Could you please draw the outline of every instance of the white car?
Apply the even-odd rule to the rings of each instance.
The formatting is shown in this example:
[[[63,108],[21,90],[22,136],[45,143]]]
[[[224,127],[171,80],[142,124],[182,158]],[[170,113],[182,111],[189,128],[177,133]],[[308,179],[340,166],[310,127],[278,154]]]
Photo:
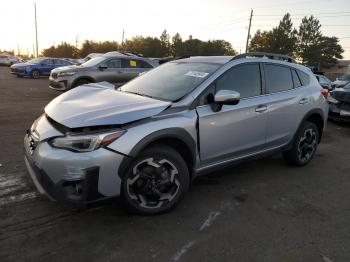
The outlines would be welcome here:
[[[0,55],[0,65],[12,66],[11,65],[21,62],[22,61],[24,61],[22,59],[14,56],[4,55]]]
[[[349,82],[350,82],[350,74],[347,74],[343,75],[337,78],[336,79],[332,84],[335,88],[337,88],[341,87],[345,85]]]

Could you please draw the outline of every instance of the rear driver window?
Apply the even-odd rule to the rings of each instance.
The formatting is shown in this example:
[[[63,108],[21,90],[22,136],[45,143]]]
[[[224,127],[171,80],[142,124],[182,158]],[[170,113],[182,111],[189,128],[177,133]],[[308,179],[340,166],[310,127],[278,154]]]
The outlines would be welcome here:
[[[265,65],[266,87],[266,93],[270,94],[271,93],[279,92],[288,90],[293,89],[293,81],[291,71],[289,68],[281,66],[275,65]]]
[[[292,70],[292,75],[295,89],[296,88],[302,86],[301,82],[295,70]]]

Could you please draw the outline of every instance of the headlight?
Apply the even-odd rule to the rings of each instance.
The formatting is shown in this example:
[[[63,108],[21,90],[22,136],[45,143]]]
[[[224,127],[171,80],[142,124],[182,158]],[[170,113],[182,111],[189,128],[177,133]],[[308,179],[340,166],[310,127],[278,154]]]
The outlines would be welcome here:
[[[117,139],[123,135],[127,130],[118,130],[112,132],[100,134],[96,134],[76,135],[69,134],[64,137],[57,137],[53,139],[49,142],[53,147],[65,149],[80,152],[89,152],[97,149],[101,147],[109,144]]]
[[[77,72],[71,71],[67,71],[69,72],[62,72],[58,73],[58,77],[67,76],[71,76],[75,74]]]
[[[330,95],[327,97],[327,101],[331,103],[336,104],[340,103],[340,102]]]

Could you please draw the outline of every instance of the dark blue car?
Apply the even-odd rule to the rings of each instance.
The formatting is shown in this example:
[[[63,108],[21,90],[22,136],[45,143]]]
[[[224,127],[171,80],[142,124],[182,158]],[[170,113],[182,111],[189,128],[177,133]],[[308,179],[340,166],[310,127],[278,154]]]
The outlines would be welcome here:
[[[38,78],[41,76],[49,76],[51,71],[55,68],[65,66],[72,65],[73,63],[72,62],[65,59],[42,57],[44,58],[39,58],[33,59],[25,63],[21,63],[15,64],[11,66],[11,73],[17,75],[18,77],[22,77],[27,76],[34,78]]]

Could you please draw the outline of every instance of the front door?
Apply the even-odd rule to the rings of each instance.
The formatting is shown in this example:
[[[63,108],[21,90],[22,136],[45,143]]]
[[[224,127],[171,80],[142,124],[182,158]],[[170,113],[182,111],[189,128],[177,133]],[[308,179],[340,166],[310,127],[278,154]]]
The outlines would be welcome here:
[[[255,63],[249,63],[238,65],[228,70],[215,81],[202,96],[211,96],[220,90],[233,90],[241,93],[241,101],[236,105],[223,105],[221,109],[216,112],[213,108],[211,99],[201,99],[201,104],[197,107],[197,111],[199,119],[199,135],[201,164],[203,167],[222,162],[254,154],[265,149],[267,113],[266,98],[262,94],[261,74],[259,64]]]

